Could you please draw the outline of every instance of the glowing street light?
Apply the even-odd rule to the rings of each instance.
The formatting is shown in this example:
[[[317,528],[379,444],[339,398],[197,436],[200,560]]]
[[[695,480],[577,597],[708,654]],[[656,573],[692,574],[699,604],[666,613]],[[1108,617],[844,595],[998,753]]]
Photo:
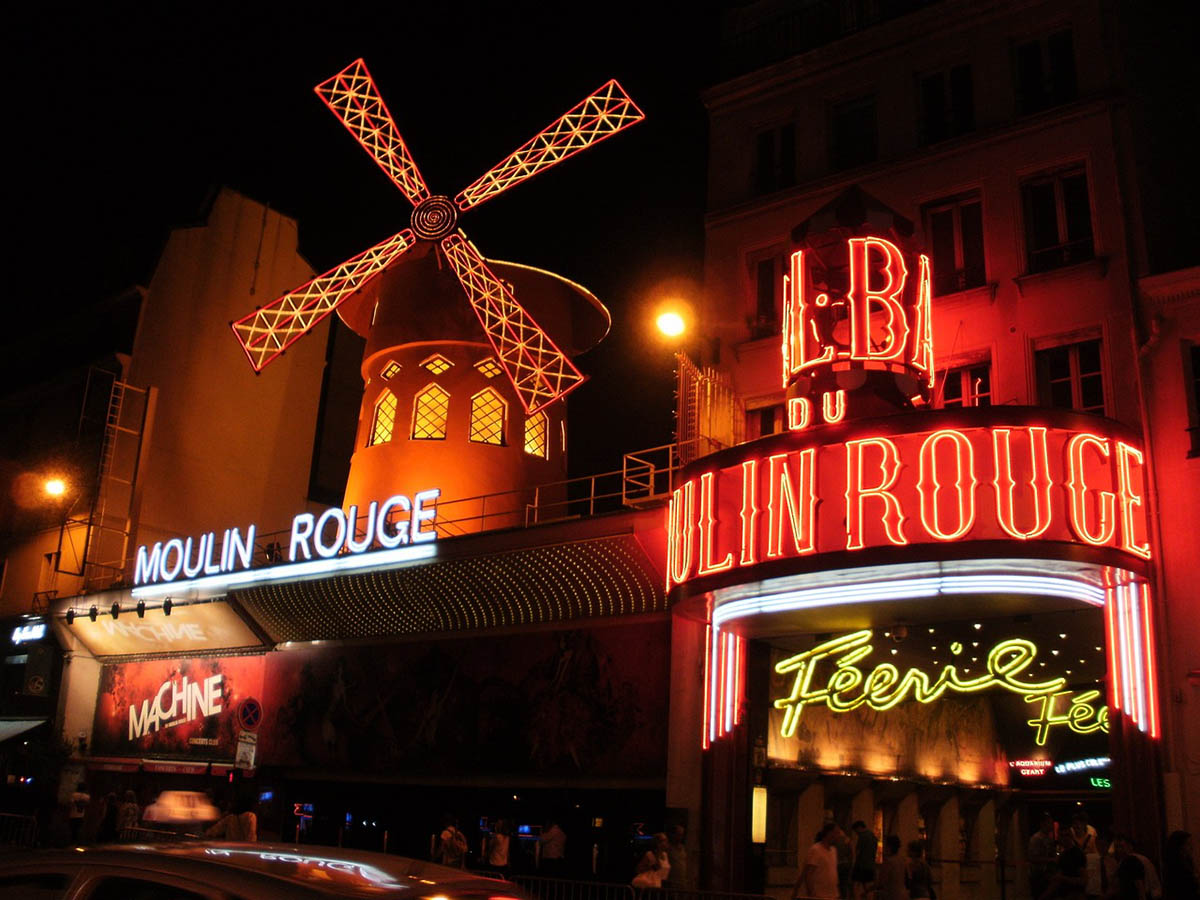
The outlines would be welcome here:
[[[656,320],[656,324],[660,332],[664,335],[670,337],[677,337],[684,333],[686,329],[686,324],[682,315],[674,311],[667,311],[660,313]]]
[[[50,478],[45,481],[44,486],[45,493],[49,496],[57,498],[64,495],[67,487],[65,481],[60,478]]]

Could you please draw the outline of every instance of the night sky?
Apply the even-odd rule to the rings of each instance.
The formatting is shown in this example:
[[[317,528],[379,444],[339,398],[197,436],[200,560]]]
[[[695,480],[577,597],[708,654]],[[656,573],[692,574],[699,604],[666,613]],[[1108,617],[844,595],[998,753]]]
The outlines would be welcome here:
[[[313,93],[312,87],[362,55],[433,192],[451,195],[612,76],[618,78],[648,119],[464,215],[462,226],[486,255],[548,268],[590,287],[613,312],[614,329],[603,345],[578,360],[592,380],[571,398],[572,471],[586,473],[619,467],[621,453],[671,440],[672,352],[652,337],[650,311],[662,291],[701,280],[707,119],[698,92],[711,81],[719,14],[705,4],[493,4],[397,2],[376,9],[287,6],[141,4],[115,13],[99,4],[53,13],[27,5],[9,23],[9,151],[17,150],[5,185],[16,240],[10,241],[7,364],[21,358],[26,377],[97,331],[78,327],[79,315],[132,284],[147,282],[170,227],[195,222],[211,189],[225,183],[299,220],[302,254],[321,272],[408,224],[409,204]],[[246,365],[231,338],[227,365]]]

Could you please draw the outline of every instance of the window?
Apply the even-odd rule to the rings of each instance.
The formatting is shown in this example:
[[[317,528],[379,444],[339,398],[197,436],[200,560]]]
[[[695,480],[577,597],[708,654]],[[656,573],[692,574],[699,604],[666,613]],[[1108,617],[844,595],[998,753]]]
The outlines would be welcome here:
[[[757,261],[754,268],[755,309],[751,324],[751,338],[756,339],[778,334],[781,328],[781,315],[777,308],[777,298],[781,297],[782,285],[781,273],[782,262],[777,256]]]
[[[1062,30],[1043,39],[1020,44],[1014,49],[1014,68],[1017,111],[1019,115],[1027,115],[1074,100],[1078,96],[1071,30]]]
[[[1089,194],[1086,173],[1081,166],[1028,180],[1022,186],[1022,194],[1028,273],[1037,273],[1092,259],[1094,253]]]
[[[782,431],[784,427],[785,405],[779,404],[750,411],[748,415],[752,437],[763,437]]]
[[[830,168],[835,171],[846,169],[876,161],[877,155],[876,98],[872,95],[842,102],[834,105],[831,112],[830,147]]]
[[[476,362],[474,366],[486,378],[490,379],[501,373],[501,369],[493,357],[488,357]]]
[[[922,76],[919,80],[920,138],[922,143],[928,145],[973,131],[975,127],[972,78],[970,64],[962,64],[945,71]]]
[[[395,397],[390,391],[385,389],[380,395],[375,404],[370,438],[367,446],[373,446],[390,441],[393,435],[395,414],[397,409],[397,402]]]
[[[1101,340],[1094,339],[1078,343],[1062,345],[1035,351],[1035,363],[1040,405],[1056,408],[1071,409],[1104,415],[1105,403],[1101,357]]]
[[[761,194],[769,193],[796,184],[796,149],[795,126],[792,122],[760,133],[756,136],[756,155],[754,176],[756,193]]]
[[[547,418],[544,412],[540,412],[525,419],[524,436],[524,447],[525,453],[547,459],[548,443],[548,433]]]
[[[927,205],[924,209],[924,222],[932,264],[935,295],[942,295],[981,286],[986,283],[981,203],[978,193]]]
[[[110,877],[102,880],[95,886],[90,895],[91,900],[205,900],[204,895],[163,882],[131,877]]]
[[[445,439],[448,411],[449,393],[436,384],[430,384],[414,397],[412,439],[423,440]]]
[[[472,396],[469,441],[494,445],[503,445],[506,410],[506,404],[497,392],[489,387]]]
[[[940,384],[936,395],[935,406],[939,408],[983,407],[991,406],[990,376],[990,363],[983,363],[975,365],[947,369],[939,378]]]
[[[422,361],[420,365],[432,373],[436,375],[440,374],[450,369],[453,365],[453,363],[440,354],[435,354]]]
[[[1188,430],[1190,442],[1189,458],[1200,456],[1200,345],[1185,341],[1185,350],[1183,358],[1185,370],[1185,389],[1187,406]]]
[[[389,380],[401,371],[401,366],[393,360],[390,360],[383,368],[380,373],[383,380]]]

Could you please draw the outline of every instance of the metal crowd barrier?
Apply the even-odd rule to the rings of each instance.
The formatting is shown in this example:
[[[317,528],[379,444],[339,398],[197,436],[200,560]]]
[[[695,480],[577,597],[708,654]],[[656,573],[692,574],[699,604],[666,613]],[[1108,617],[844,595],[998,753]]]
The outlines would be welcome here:
[[[140,827],[129,827],[122,830],[117,838],[120,843],[156,843],[175,842],[198,839],[201,835],[167,830]]]
[[[514,874],[507,876],[508,880],[516,884],[534,900],[771,900],[766,895],[726,892],[677,889],[669,887],[654,889],[633,887],[629,884],[581,881]]]
[[[37,831],[37,822],[35,817],[8,813],[0,813],[0,845],[15,847],[33,847],[36,841]]]

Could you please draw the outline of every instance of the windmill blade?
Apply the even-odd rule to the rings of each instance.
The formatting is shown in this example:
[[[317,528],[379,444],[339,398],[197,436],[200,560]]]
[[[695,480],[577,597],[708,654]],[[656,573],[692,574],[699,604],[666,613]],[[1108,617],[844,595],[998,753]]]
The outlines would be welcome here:
[[[429,196],[428,188],[370,75],[364,61],[360,58],[340,72],[315,87],[315,91],[414,206]]]
[[[348,296],[362,287],[414,244],[416,239],[412,231],[407,228],[231,324],[235,335],[245,351],[255,371],[259,371],[335,309]]]
[[[487,266],[473,245],[459,234],[452,234],[442,240],[441,246],[462,285],[503,369],[515,388],[527,414],[531,415],[578,387],[586,379],[516,300],[505,284]]]
[[[478,205],[539,172],[644,119],[644,115],[615,79],[608,82],[496,165],[456,196],[455,203],[463,212]]]

